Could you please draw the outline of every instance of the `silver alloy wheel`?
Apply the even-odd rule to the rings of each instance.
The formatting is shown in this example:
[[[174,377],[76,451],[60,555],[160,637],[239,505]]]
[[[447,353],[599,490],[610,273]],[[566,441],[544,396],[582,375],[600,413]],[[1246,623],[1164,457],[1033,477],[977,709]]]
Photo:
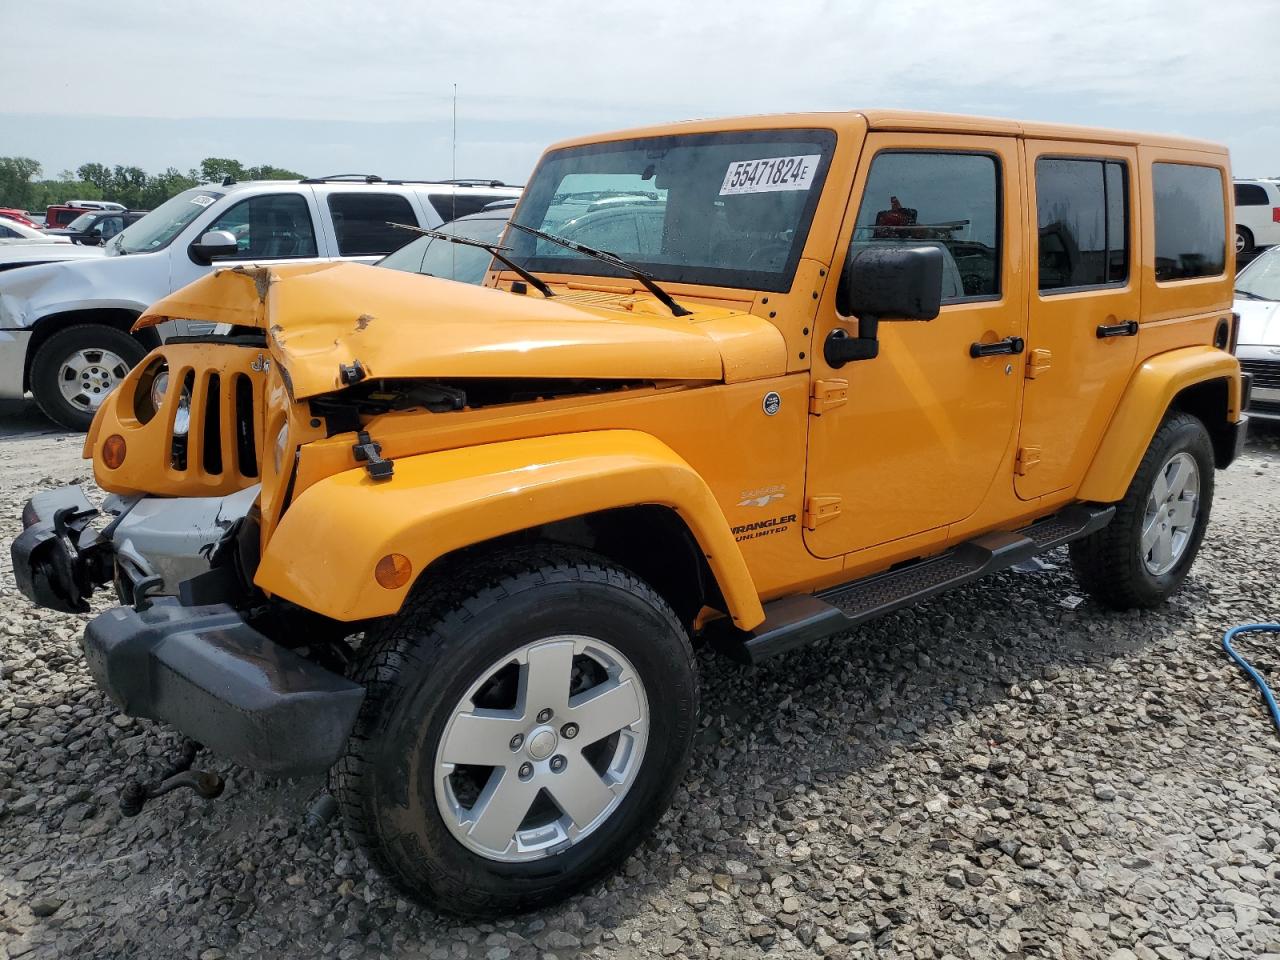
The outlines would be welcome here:
[[[63,361],[58,371],[58,383],[62,397],[74,407],[85,410],[96,410],[108,394],[124,377],[130,369],[128,364],[116,354],[106,349],[85,348],[76,351]]]
[[[1244,235],[1241,231],[1237,230],[1235,240],[1235,249],[1237,253],[1241,253],[1245,251],[1246,242]]]
[[[1174,454],[1157,474],[1144,511],[1140,549],[1145,567],[1152,575],[1160,576],[1172,570],[1183,556],[1191,539],[1198,513],[1200,486],[1200,471],[1196,461],[1187,451]]]
[[[445,824],[457,841],[485,858],[505,862],[527,861],[553,855],[584,839],[606,822],[625,797],[639,772],[646,746],[649,714],[648,699],[639,675],[621,652],[602,640],[581,636],[555,636],[527,644],[487,669],[454,708],[441,737],[434,764],[435,799]]]

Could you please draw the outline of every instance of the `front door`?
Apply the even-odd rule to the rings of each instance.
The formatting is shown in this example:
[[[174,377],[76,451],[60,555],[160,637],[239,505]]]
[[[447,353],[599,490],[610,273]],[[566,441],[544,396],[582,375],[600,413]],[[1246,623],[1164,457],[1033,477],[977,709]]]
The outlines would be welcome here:
[[[1023,358],[1019,353],[1025,320],[1021,171],[1017,142],[1014,138],[877,132],[867,137],[839,249],[861,245],[924,244],[940,248],[944,254],[943,305],[939,317],[929,322],[881,322],[878,357],[833,368],[823,363],[821,343],[833,329],[856,330],[856,320],[838,315],[834,283],[827,286],[816,328],[804,539],[811,552],[825,559],[932,530],[940,540],[949,525],[974,513],[994,483],[1010,483],[1002,468],[1015,438]],[[974,344],[982,345],[986,355],[974,356]]]
[[[1030,209],[1037,215],[1031,262],[1037,264],[1030,299],[1026,389],[1015,480],[1018,497],[1030,499],[1064,490],[1081,480],[1124,389],[1135,358],[1140,304],[1139,286],[1133,275],[1138,256],[1133,198],[1137,154],[1133,148],[1048,141],[1026,141],[1025,152]]]

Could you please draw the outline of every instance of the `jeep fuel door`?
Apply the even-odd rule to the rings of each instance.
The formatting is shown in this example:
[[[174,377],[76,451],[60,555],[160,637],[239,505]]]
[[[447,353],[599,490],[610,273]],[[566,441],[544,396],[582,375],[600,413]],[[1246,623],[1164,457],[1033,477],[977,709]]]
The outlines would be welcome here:
[[[880,320],[877,355],[831,368],[818,345],[831,336],[858,336],[858,318],[840,316],[836,284],[828,284],[816,323],[813,373],[815,395],[834,379],[847,381],[847,401],[834,406],[815,401],[811,406],[805,542],[811,552],[825,559],[920,533],[928,543],[945,537],[947,526],[975,512],[998,476],[1008,470],[1007,457],[1015,436],[1024,329],[1023,250],[1018,152],[1015,138],[902,132],[873,132],[867,138],[837,249],[843,252],[899,246],[938,248],[942,255],[942,305],[938,317],[926,322]]]
[[[1019,498],[1031,499],[1076,485],[1084,474],[1126,386],[1135,358],[1141,301],[1136,273],[1140,258],[1136,210],[1136,151],[1133,147],[1062,141],[1026,140],[1025,155],[1028,202],[1034,228],[1030,241],[1029,302],[1025,394],[1014,483]]]

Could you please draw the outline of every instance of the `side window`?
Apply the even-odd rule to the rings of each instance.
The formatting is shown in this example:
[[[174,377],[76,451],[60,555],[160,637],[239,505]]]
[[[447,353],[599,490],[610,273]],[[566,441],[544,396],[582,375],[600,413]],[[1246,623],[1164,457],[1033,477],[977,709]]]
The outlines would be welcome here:
[[[1266,189],[1258,184],[1235,183],[1234,188],[1236,206],[1263,206],[1268,205],[1268,199]]]
[[[395,250],[414,239],[414,233],[389,226],[389,222],[416,225],[417,219],[407,198],[396,194],[361,193],[332,193],[328,199],[328,206],[333,220],[340,256],[380,256]]]
[[[1218,168],[1199,165],[1157,162],[1152,166],[1155,230],[1155,271],[1158,282],[1220,275],[1224,272],[1226,260],[1226,235],[1222,172]]]
[[[103,217],[96,225],[100,232],[101,237],[105,240],[113,237],[123,229],[123,218],[119,216]]]
[[[0,223],[0,238],[10,239],[19,238],[22,236],[18,232]]]
[[[1000,294],[1000,200],[998,160],[988,154],[907,151],[879,153],[873,160],[855,225],[853,245],[928,244],[944,250],[943,302],[980,297],[994,297]]]
[[[431,205],[442,219],[446,222],[476,213],[495,201],[514,199],[508,195],[496,194],[462,193],[432,193],[428,198]]]
[[[1127,167],[1123,162],[1088,159],[1042,157],[1037,159],[1035,168],[1038,238],[1038,282],[1040,291],[1125,283],[1129,277],[1129,258]]]
[[[252,259],[308,258],[318,256],[313,223],[305,198],[298,194],[272,194],[248,198],[234,205],[205,230],[227,230],[237,238],[237,257]]]

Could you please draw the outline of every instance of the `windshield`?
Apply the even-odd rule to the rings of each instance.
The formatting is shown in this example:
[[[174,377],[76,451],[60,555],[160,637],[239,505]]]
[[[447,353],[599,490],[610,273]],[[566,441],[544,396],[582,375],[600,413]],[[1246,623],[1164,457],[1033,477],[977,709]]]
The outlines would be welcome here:
[[[202,212],[223,196],[221,192],[204,188],[196,188],[176,195],[122,231],[111,245],[111,251],[118,253],[141,253],[157,250],[166,246],[189,224]]]
[[[680,135],[564,148],[547,155],[536,171],[516,212],[516,222],[617,255],[660,281],[779,291],[789,289],[821,191],[835,141],[834,132],[823,130],[770,130],[764,131]],[[506,234],[512,259],[532,272],[627,276],[616,268],[513,229]]]
[[[80,231],[87,230],[93,223],[100,213],[96,211],[81,214],[68,224],[67,229]]]
[[[378,262],[377,266],[475,284],[482,284],[492,258],[488,251],[427,236],[421,236]],[[497,243],[507,222],[505,217],[457,220],[440,226],[438,230],[443,233],[493,244]]]
[[[1280,254],[1277,248],[1257,258],[1236,277],[1235,290],[1248,296],[1261,299],[1280,301]]]

